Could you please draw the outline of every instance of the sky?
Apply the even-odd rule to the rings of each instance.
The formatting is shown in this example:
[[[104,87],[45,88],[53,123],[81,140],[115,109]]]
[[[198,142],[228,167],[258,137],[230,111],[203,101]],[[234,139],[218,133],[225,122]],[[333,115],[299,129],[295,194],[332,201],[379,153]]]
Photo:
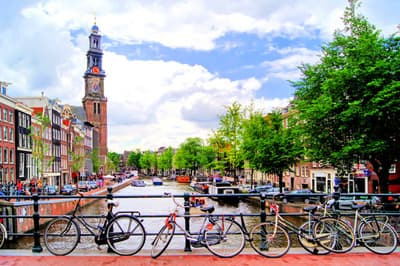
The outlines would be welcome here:
[[[298,67],[302,64],[318,64],[321,46],[331,41],[335,30],[343,28],[342,19],[347,0],[170,0],[83,0],[0,0],[1,9],[0,22],[0,81],[10,82],[7,93],[10,97],[40,96],[42,92],[51,99],[58,98],[62,104],[81,105],[84,94],[84,82],[83,75],[86,69],[86,53],[89,48],[88,36],[95,21],[102,35],[103,67],[106,73],[105,84],[105,94],[108,100],[108,150],[114,152],[141,150],[156,150],[160,147],[177,147],[190,137],[199,137],[205,140],[219,127],[220,116],[226,114],[226,108],[236,102],[247,107],[253,102],[257,109],[265,113],[277,108],[285,107],[293,97],[295,91],[290,82],[302,78]],[[400,0],[364,0],[357,11],[363,15],[387,37],[398,31]]]

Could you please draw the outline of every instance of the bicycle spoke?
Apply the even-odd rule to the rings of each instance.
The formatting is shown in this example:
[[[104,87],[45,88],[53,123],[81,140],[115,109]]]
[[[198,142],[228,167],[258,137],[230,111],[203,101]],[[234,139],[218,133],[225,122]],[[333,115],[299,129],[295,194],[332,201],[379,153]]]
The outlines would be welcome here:
[[[251,241],[251,245],[256,252],[263,256],[271,258],[277,258],[282,256],[286,254],[290,248],[291,244],[291,241],[287,231],[280,226],[270,222],[267,222],[256,225],[251,231],[250,235]]]
[[[143,225],[135,218],[131,216],[127,215],[121,215],[114,218],[107,227],[106,232],[106,236],[107,242],[110,248],[115,252],[120,255],[131,255],[135,254],[141,250],[144,244],[145,240],[145,231]]]
[[[57,218],[49,223],[45,230],[45,235],[44,233],[45,240],[45,244],[47,248],[52,254],[57,255],[66,255],[73,251],[77,245],[80,233],[76,224],[71,220],[67,218]]]
[[[208,250],[215,255],[219,257],[226,258],[233,257],[237,255],[243,250],[245,243],[245,237],[240,225],[234,221],[227,219],[216,220],[211,229],[207,230],[205,233],[205,243]]]

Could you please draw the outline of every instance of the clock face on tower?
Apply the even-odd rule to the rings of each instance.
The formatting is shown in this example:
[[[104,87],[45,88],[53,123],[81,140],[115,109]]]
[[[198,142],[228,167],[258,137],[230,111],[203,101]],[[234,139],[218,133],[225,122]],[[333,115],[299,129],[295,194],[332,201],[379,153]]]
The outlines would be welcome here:
[[[90,92],[97,93],[100,91],[100,78],[96,77],[93,77],[88,80],[88,84]]]
[[[92,73],[97,74],[100,72],[99,68],[97,66],[93,66],[92,69]]]

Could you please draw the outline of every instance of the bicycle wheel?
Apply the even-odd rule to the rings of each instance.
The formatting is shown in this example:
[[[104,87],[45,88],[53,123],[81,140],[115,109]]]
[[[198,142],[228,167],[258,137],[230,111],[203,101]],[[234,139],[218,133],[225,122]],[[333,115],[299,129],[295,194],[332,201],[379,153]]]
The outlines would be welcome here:
[[[49,252],[55,255],[61,256],[66,255],[72,252],[76,247],[79,241],[80,235],[80,231],[78,226],[76,222],[70,218],[66,217],[58,218],[51,221],[46,227],[44,235],[44,239],[45,245]]]
[[[272,258],[278,258],[286,254],[289,250],[291,246],[291,240],[287,231],[287,230],[280,226],[280,225],[273,222],[265,222],[259,224],[252,228],[250,235],[250,243],[253,249],[259,254],[265,257]]]
[[[155,238],[152,243],[151,256],[152,258],[156,258],[160,256],[166,249],[170,243],[174,234],[176,226],[175,223],[170,223],[163,226]]]
[[[316,240],[320,246],[329,251],[337,253],[345,253],[349,251],[354,247],[355,243],[355,238],[352,227],[345,222],[341,220],[329,217],[326,217],[316,222],[313,228],[313,235]]]
[[[0,223],[0,247],[1,249],[4,244],[7,237],[7,233],[6,229],[3,224]]]
[[[393,228],[393,227],[388,224],[381,221],[371,220],[369,221],[360,223],[358,228],[358,232],[360,240],[365,247],[369,250],[377,254],[391,254],[397,247],[398,241],[397,234]]]
[[[303,248],[308,252],[315,255],[325,255],[330,253],[330,251],[325,249],[321,247],[315,239],[312,233],[312,229],[315,223],[315,221],[307,221],[300,226],[299,229],[302,234],[297,234],[297,237],[298,241]]]
[[[145,242],[145,236],[146,238],[145,230],[141,222],[136,218],[132,216],[128,215],[119,215],[111,220],[106,229],[106,238],[108,246],[116,253],[120,255],[126,256],[135,254],[141,250]]]
[[[243,231],[241,227],[237,222],[230,219],[217,219],[213,224],[212,228],[208,228],[205,232],[204,239],[207,249],[213,254],[221,258],[229,258],[233,257],[237,255],[243,250],[245,243],[245,237]]]

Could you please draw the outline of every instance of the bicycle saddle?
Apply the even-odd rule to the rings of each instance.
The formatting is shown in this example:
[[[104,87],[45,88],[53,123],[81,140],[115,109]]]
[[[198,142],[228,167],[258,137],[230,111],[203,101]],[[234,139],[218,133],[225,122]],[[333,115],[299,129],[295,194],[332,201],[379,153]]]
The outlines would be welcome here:
[[[209,205],[205,206],[203,206],[199,209],[204,212],[212,213],[215,209],[213,205]]]

